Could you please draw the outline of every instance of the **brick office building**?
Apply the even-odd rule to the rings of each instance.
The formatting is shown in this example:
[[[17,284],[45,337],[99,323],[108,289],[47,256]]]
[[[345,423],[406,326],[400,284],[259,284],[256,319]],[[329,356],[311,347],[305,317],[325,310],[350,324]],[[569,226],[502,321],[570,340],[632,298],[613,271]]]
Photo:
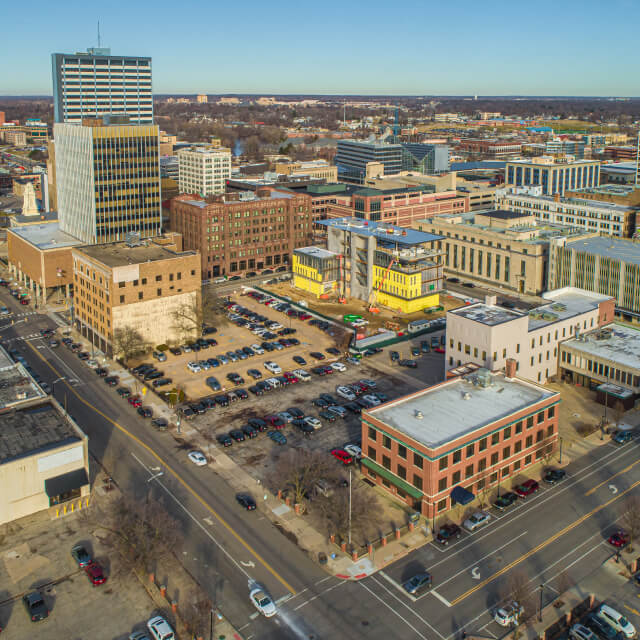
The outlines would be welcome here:
[[[451,494],[459,486],[475,495],[494,490],[503,481],[526,472],[529,467],[542,460],[556,449],[558,437],[558,407],[560,394],[515,377],[515,362],[511,362],[506,376],[480,369],[470,374],[452,379],[403,397],[362,413],[362,463],[364,475],[430,519],[443,514],[455,504]]]
[[[195,250],[200,253],[203,279],[240,274],[250,271],[257,271],[290,264],[293,249],[311,244],[312,234],[311,198],[306,195],[261,188],[254,194],[226,194],[203,200],[191,195],[181,195],[171,201],[170,218],[170,228],[183,236],[184,249]]]

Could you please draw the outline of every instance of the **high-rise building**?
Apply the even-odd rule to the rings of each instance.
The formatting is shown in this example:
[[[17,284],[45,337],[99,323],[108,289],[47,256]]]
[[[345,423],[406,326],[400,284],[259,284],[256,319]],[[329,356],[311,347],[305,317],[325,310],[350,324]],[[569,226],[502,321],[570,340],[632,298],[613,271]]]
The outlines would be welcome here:
[[[199,103],[204,104],[208,103],[208,96],[205,94],[198,94],[196,98],[196,102]]]
[[[445,144],[413,143],[401,143],[402,151],[402,169],[406,171],[417,171],[420,173],[431,174],[447,173],[450,169],[450,153],[449,146]]]
[[[338,169],[339,179],[358,183],[362,183],[366,175],[367,164],[371,162],[380,163],[384,166],[384,175],[394,174],[402,171],[402,146],[398,144],[393,144],[377,141],[372,142],[348,140],[339,140],[337,144],[337,151],[334,161]]]
[[[565,190],[570,190],[597,186],[600,182],[600,161],[581,160],[555,159],[549,156],[543,156],[529,160],[516,160],[507,162],[505,172],[505,183],[510,186],[542,186],[542,195],[564,195]]]
[[[58,215],[61,230],[89,244],[113,242],[124,239],[127,232],[138,232],[143,238],[160,234],[161,221],[159,156],[158,151],[158,127],[153,125],[109,124],[114,118],[85,120],[83,125],[60,123],[54,125]]]
[[[229,149],[206,145],[180,149],[178,153],[179,175],[179,193],[199,194],[204,197],[224,193],[227,181],[231,176],[231,153]]]
[[[131,122],[139,124],[151,124],[153,120],[151,57],[123,56],[111,56],[109,48],[90,48],[86,51],[73,54],[52,53],[53,94],[54,102],[54,121],[79,123],[85,118],[98,117],[105,114],[127,115]]]

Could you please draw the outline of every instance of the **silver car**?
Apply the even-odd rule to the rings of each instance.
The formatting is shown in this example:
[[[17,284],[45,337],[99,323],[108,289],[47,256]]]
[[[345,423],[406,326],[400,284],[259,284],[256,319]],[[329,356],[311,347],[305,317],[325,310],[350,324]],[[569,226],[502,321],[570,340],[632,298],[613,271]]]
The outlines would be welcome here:
[[[472,532],[488,523],[491,517],[487,512],[480,511],[471,515],[468,519],[464,521],[463,525],[468,531]]]

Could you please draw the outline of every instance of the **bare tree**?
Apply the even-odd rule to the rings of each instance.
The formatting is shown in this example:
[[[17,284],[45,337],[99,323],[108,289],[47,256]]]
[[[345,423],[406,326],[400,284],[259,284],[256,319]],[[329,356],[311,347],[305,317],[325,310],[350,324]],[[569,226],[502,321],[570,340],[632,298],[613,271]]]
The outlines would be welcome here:
[[[189,601],[184,609],[180,611],[188,632],[194,637],[204,637],[211,631],[213,602],[202,593],[192,592],[187,599]]]
[[[627,496],[624,505],[624,510],[622,516],[623,525],[629,535],[629,544],[627,548],[628,552],[633,550],[633,542],[640,533],[640,496],[633,494]]]
[[[531,583],[528,575],[524,570],[516,569],[510,572],[506,581],[499,590],[499,594],[502,601],[515,601],[523,607],[523,612],[520,618],[520,622],[524,622],[536,614],[536,599],[531,589]]]
[[[556,449],[553,442],[549,444],[545,444],[542,450],[543,454],[543,459],[545,467],[549,466],[551,462]]]
[[[622,421],[626,410],[622,401],[617,399],[614,405],[613,410],[613,414],[616,427],[618,427]]]
[[[182,334],[185,339],[192,339],[200,335],[204,326],[208,323],[224,324],[227,321],[223,304],[224,302],[211,288],[207,287],[191,303],[184,305],[173,312],[172,316],[174,328]]]
[[[108,512],[95,510],[89,516],[93,525],[110,533],[116,546],[124,556],[131,561],[133,565],[142,570],[149,570],[161,553],[172,551],[181,544],[183,537],[180,523],[171,516],[162,503],[147,495],[147,499],[142,501],[131,498],[123,497],[111,505]]]
[[[115,356],[121,356],[126,364],[130,358],[139,353],[144,353],[149,350],[150,346],[139,332],[135,329],[129,326],[125,326],[114,331],[113,348]]]
[[[352,485],[351,494],[351,509],[349,503],[349,492],[346,488],[335,492],[327,498],[318,501],[318,506],[328,534],[337,536],[343,540],[348,539],[350,523],[352,540],[357,539],[364,543],[373,529],[378,526],[380,514],[380,507],[377,495],[368,487],[358,482]]]
[[[290,491],[293,495],[294,502],[303,505],[305,498],[311,494],[315,483],[320,479],[329,480],[336,476],[335,467],[329,457],[319,451],[312,451],[305,449],[290,449],[280,456],[275,465],[269,479],[274,489]]]
[[[489,500],[492,490],[490,479],[491,474],[488,468],[484,468],[479,474],[476,485],[478,487],[477,492],[477,497],[480,508],[484,508],[489,504]]]

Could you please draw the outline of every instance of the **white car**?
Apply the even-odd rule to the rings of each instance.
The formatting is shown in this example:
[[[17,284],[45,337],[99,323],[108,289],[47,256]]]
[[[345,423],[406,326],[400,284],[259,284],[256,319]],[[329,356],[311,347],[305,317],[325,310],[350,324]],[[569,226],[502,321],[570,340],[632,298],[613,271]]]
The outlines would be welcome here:
[[[343,363],[339,362],[335,362],[330,364],[330,365],[335,371],[342,372],[346,371],[346,367]]]
[[[249,345],[255,354],[260,355],[264,354],[264,350],[260,345],[256,344]]]
[[[250,599],[252,603],[260,613],[261,613],[266,617],[271,617],[277,613],[276,605],[270,597],[260,588],[255,588],[250,593]]]
[[[280,381],[277,379],[272,377],[266,379],[265,382],[270,385],[271,388],[276,389],[274,388],[279,388],[281,385]]]
[[[288,424],[292,422],[294,418],[294,416],[289,413],[285,411],[277,413],[277,414],[284,422]]]
[[[281,373],[282,371],[281,369],[275,362],[271,361],[267,361],[264,363],[264,367],[271,373],[276,375]]]
[[[494,620],[501,626],[506,627],[519,624],[519,620],[524,612],[523,607],[517,602],[513,601],[495,611],[494,616]]]
[[[336,406],[329,406],[326,410],[331,413],[333,413],[338,416],[342,418],[346,418],[347,412],[342,406],[334,405]]]
[[[356,399],[356,395],[349,388],[345,386],[338,386],[336,389],[336,394],[345,399],[349,401],[353,401]]]
[[[318,418],[311,416],[309,416],[304,418],[304,422],[312,427],[317,430],[317,429],[321,428],[322,424],[320,420]]]
[[[468,531],[472,532],[478,528],[488,523],[491,516],[487,512],[480,511],[471,515],[468,519],[464,521],[463,525]]]
[[[188,457],[192,462],[198,466],[207,466],[207,459],[202,452],[198,451],[192,451],[188,453]]]
[[[569,637],[575,640],[598,640],[598,636],[595,635],[595,633],[586,627],[580,624],[574,624],[569,631]]]
[[[354,444],[348,444],[343,447],[343,449],[349,454],[359,460],[362,456],[362,451],[360,447]]]
[[[157,616],[147,621],[147,627],[152,636],[153,640],[175,640],[175,635],[169,623],[161,616]]]
[[[616,630],[622,633],[625,637],[630,639],[635,637],[636,633],[635,627],[619,612],[608,605],[602,604],[597,612],[597,616],[606,622]]]
[[[195,362],[188,362],[187,367],[192,373],[197,373],[201,371],[201,368],[199,364]]]
[[[311,380],[311,375],[306,371],[302,369],[297,369],[293,371],[293,372],[299,380],[306,382],[307,382]]]
[[[90,359],[85,362],[85,363],[89,368],[96,369],[99,367],[99,363],[94,359]]]
[[[275,322],[268,325],[271,330],[273,331],[278,330],[283,328],[283,327],[280,323],[276,322]]]
[[[370,379],[361,379],[358,381],[364,384],[371,389],[373,389],[377,386],[375,381]]]

